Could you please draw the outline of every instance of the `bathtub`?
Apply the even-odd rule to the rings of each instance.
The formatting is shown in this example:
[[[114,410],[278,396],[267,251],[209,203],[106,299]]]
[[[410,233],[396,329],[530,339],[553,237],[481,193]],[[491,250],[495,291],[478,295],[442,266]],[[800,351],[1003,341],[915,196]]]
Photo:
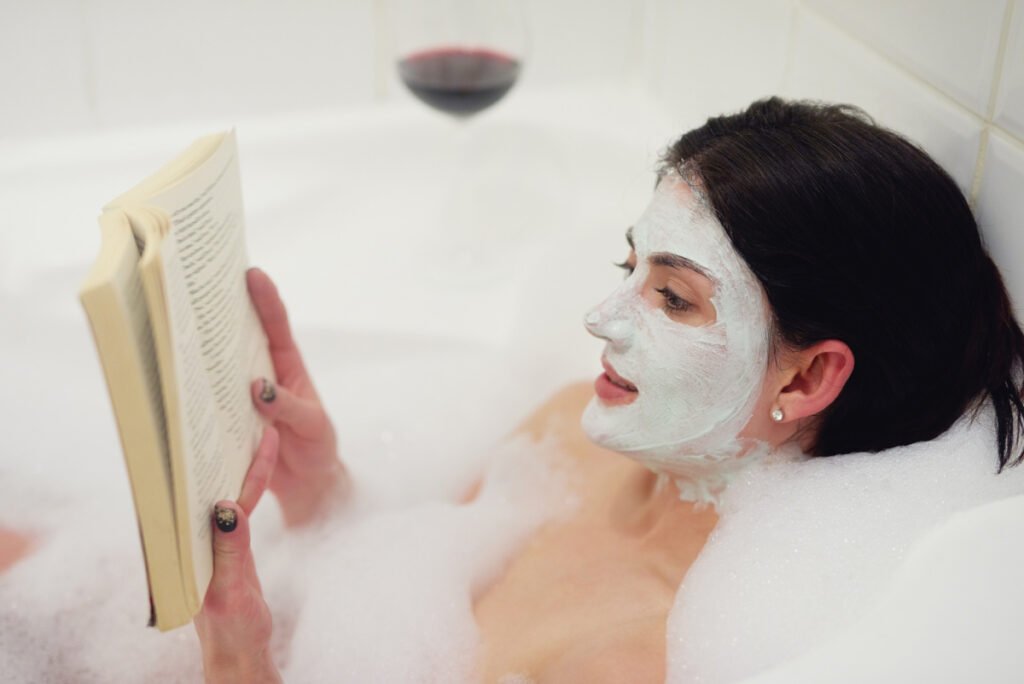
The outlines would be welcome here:
[[[99,372],[75,294],[99,247],[96,217],[102,204],[153,171],[200,134],[237,125],[247,216],[249,256],[278,282],[312,367],[342,432],[365,423],[368,397],[436,396],[439,385],[424,387],[443,359],[495,353],[536,362],[529,378],[506,377],[509,422],[566,381],[595,375],[601,346],[584,333],[580,319],[618,280],[620,273],[610,264],[626,255],[623,232],[640,213],[652,185],[655,157],[672,133],[663,113],[648,99],[592,93],[559,97],[519,97],[469,123],[455,122],[411,103],[360,109],[315,111],[276,118],[234,122],[213,121],[54,139],[0,142],[0,209],[6,220],[0,239],[0,291],[4,376],[21,390],[0,404],[12,434],[0,461],[7,468],[24,468],[29,454],[39,467],[65,463],[67,448],[116,453],[116,439]],[[39,445],[38,430],[48,430],[57,418],[67,439]],[[473,394],[465,378],[431,406]],[[85,468],[85,478],[122,478],[115,458],[107,472]],[[412,358],[409,371],[399,374],[395,354]],[[361,374],[376,386],[353,391]],[[344,381],[333,379],[337,368],[343,368]]]
[[[323,110],[238,122],[206,121],[61,138],[0,143],[0,216],[0,375],[7,385],[0,401],[6,436],[0,448],[0,522],[59,535],[60,520],[75,520],[81,532],[73,547],[87,559],[93,544],[133,545],[131,504],[112,417],[91,340],[76,298],[76,290],[99,246],[95,218],[102,203],[125,190],[201,134],[237,124],[247,214],[249,259],[272,275],[289,305],[293,326],[340,436],[346,459],[361,482],[381,500],[410,504],[454,495],[479,469],[479,455],[557,387],[598,373],[601,344],[585,335],[580,322],[584,311],[618,283],[622,274],[610,264],[627,254],[623,234],[647,202],[658,152],[682,127],[643,95],[587,92],[521,96],[469,123],[457,123],[407,102],[365,109]],[[818,681],[834,675],[835,652],[892,673],[898,649],[859,659],[858,648],[886,646],[865,639],[886,616],[854,626],[834,642],[762,676],[761,681]],[[1018,568],[1024,556],[1018,544],[999,557],[989,536],[970,534],[1022,516],[1024,504],[1014,500],[995,514],[984,512],[947,533],[961,548],[976,542],[983,557]],[[946,547],[941,529],[893,586],[910,590],[929,572],[929,552]],[[143,620],[145,588],[140,564],[125,570],[124,591]],[[953,572],[948,581],[968,578],[976,589],[977,568]],[[1011,606],[1023,603],[1020,592],[1006,586]],[[448,429],[454,415],[462,418],[468,429]],[[52,567],[53,583],[69,571]],[[56,590],[52,600],[78,600]]]
[[[272,274],[289,306],[293,327],[340,437],[344,458],[363,488],[380,505],[412,506],[463,492],[496,441],[559,386],[598,374],[600,344],[584,333],[581,316],[622,278],[612,263],[626,256],[625,230],[641,211],[652,188],[655,158],[672,131],[660,109],[644,98],[597,92],[553,97],[519,97],[467,124],[447,119],[410,102],[362,109],[314,111],[248,121],[210,121],[46,139],[0,142],[0,284],[0,375],[12,390],[0,399],[5,438],[0,449],[0,525],[33,531],[55,556],[33,563],[34,586],[12,591],[20,605],[61,615],[61,603],[75,608],[52,633],[35,635],[16,621],[17,609],[0,619],[0,669],[18,681],[40,680],[30,657],[17,665],[3,657],[45,641],[36,659],[93,662],[86,670],[131,678],[96,654],[66,655],[96,630],[86,613],[103,615],[96,628],[133,637],[125,651],[142,660],[170,641],[193,638],[189,628],[164,636],[145,629],[146,588],[121,453],[100,368],[76,292],[99,248],[98,212],[103,203],[135,184],[200,135],[235,124],[240,148],[250,261]],[[92,604],[115,585],[125,612]],[[457,415],[464,428],[444,429]]]

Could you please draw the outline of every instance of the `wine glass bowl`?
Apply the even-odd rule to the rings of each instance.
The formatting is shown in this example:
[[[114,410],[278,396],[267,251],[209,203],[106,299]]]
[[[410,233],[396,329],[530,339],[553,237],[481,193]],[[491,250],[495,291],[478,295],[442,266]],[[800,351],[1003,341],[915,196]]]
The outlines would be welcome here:
[[[520,69],[520,60],[505,54],[484,48],[440,47],[411,54],[398,61],[398,70],[402,81],[417,98],[434,108],[459,117],[466,117],[484,110],[497,102],[511,89],[518,77]]]
[[[526,39],[524,9],[520,0],[394,0],[392,10],[398,75],[414,96],[429,106],[459,118],[466,118],[486,109],[501,100],[515,84],[522,70]]]

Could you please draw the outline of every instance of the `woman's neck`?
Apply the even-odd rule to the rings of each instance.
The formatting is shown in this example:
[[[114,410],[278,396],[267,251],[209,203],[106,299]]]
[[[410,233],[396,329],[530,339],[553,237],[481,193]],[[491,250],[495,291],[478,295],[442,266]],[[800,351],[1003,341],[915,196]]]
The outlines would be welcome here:
[[[680,525],[693,526],[710,531],[719,518],[712,506],[697,506],[693,502],[681,500],[678,487],[672,478],[658,474],[630,460],[628,466],[623,468],[626,472],[619,475],[617,491],[613,492],[610,509],[610,522],[614,528],[630,536],[658,537],[663,533],[677,530]]]

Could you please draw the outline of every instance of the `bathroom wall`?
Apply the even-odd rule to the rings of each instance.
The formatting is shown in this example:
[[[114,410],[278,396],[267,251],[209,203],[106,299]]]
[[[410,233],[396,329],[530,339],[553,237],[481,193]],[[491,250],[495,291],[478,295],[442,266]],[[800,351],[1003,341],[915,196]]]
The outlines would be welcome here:
[[[1018,317],[1024,319],[1024,99],[1024,2],[1017,0],[732,0],[714,3],[690,0],[652,0],[648,7],[647,35],[652,44],[644,75],[651,89],[684,124],[696,122],[708,113],[738,108],[756,97],[772,94],[850,102],[861,106],[881,122],[910,136],[941,162],[971,199],[993,258],[999,263],[1015,300]]]
[[[1024,252],[1024,0],[601,0],[524,0],[532,29],[529,59],[519,92],[545,93],[571,86],[612,97],[644,97],[657,99],[684,130],[711,113],[739,108],[756,97],[773,93],[852,102],[921,143],[947,168],[974,203],[993,256],[1004,267],[1020,313],[1024,315],[1024,270],[1013,257]],[[51,0],[35,3],[0,0],[0,142],[110,128],[188,120],[223,120],[317,108],[365,106],[409,97],[396,81],[390,49],[389,0],[298,0],[288,3],[265,0]]]
[[[395,75],[389,15],[396,3],[391,0],[173,0],[46,0],[36,3],[0,0],[0,140],[30,136],[204,118],[248,116],[314,108],[362,105],[409,97]],[[627,0],[596,3],[583,0],[523,0],[530,23],[530,56],[520,88],[549,89],[568,85],[605,88],[637,83],[645,3]]]
[[[0,138],[219,116],[227,117],[370,102],[375,96],[375,8],[372,0],[302,0],[290,4],[269,0],[48,0],[32,3],[13,0],[0,1]]]

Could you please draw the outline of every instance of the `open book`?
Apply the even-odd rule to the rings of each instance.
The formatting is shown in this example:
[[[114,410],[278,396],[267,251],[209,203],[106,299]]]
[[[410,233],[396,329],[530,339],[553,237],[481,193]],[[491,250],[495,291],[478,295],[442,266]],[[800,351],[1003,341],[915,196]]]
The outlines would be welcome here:
[[[251,402],[249,387],[254,378],[273,378],[266,340],[247,293],[244,218],[234,132],[202,137],[171,163],[105,207],[100,218],[102,241],[100,253],[81,289],[80,298],[91,325],[113,405],[138,518],[151,598],[151,623],[163,631],[188,623],[199,609],[212,573],[211,512],[216,500],[237,498],[263,426]]]

